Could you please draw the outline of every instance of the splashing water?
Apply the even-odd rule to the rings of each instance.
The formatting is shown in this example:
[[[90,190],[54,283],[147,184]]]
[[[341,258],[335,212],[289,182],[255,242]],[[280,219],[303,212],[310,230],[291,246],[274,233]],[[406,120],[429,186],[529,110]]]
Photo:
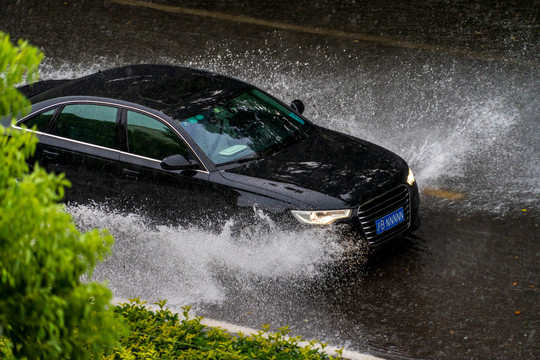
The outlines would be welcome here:
[[[125,215],[96,206],[69,205],[68,210],[80,228],[86,230],[97,227],[109,228],[116,240],[112,256],[96,269],[94,279],[98,281],[108,280],[109,286],[117,297],[131,297],[135,294],[149,300],[167,299],[172,304],[181,304],[203,302],[219,302],[225,298],[227,289],[222,280],[224,276],[235,279],[236,287],[251,287],[253,277],[271,279],[292,277],[309,279],[318,276],[324,264],[330,264],[341,257],[342,248],[333,234],[321,230],[286,232],[272,227],[258,228],[248,236],[238,238],[232,235],[228,225],[220,234],[207,232],[202,229],[148,225],[148,220],[133,214]],[[259,213],[263,222],[268,219]]]

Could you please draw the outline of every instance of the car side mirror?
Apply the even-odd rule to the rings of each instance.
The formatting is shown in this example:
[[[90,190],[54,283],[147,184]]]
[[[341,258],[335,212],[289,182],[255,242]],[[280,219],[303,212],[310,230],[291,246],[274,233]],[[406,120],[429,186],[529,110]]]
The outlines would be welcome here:
[[[167,157],[161,161],[161,167],[165,170],[179,170],[194,169],[198,167],[198,165],[187,160],[184,156],[179,154],[175,154]]]
[[[297,99],[293,101],[292,102],[290,106],[293,110],[294,110],[299,114],[303,114],[305,107],[304,103],[300,100]]]

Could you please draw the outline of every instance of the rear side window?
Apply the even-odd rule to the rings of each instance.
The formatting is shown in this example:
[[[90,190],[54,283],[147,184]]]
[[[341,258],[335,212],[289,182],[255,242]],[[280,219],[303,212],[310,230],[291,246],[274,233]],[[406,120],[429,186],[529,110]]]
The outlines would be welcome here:
[[[184,142],[167,126],[156,119],[133,111],[127,111],[128,148],[130,153],[158,160],[162,160],[168,156],[178,154],[182,155],[188,158],[188,149]]]
[[[35,126],[36,130],[41,132],[45,132],[47,129],[49,123],[54,114],[55,110],[55,109],[48,111],[37,115],[27,120],[23,123],[27,128],[31,129]]]
[[[92,104],[79,104],[75,105],[66,105],[55,121],[56,125],[55,134],[67,138],[110,148],[115,148],[115,126],[118,109],[114,107]]]

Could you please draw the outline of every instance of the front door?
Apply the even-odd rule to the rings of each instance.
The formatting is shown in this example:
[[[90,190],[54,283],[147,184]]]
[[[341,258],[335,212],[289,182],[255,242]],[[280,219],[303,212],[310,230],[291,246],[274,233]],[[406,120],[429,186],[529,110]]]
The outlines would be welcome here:
[[[201,165],[196,169],[184,170],[165,170],[160,166],[161,160],[168,156],[178,154],[195,163],[195,157],[188,147],[175,130],[156,118],[136,111],[126,111],[127,128],[127,152],[123,152],[120,157],[124,181],[122,189],[124,202],[136,204],[136,211],[143,213],[160,222],[177,225],[201,225],[205,227],[218,227],[228,220],[235,209],[238,194],[216,182],[211,181],[209,172]]]

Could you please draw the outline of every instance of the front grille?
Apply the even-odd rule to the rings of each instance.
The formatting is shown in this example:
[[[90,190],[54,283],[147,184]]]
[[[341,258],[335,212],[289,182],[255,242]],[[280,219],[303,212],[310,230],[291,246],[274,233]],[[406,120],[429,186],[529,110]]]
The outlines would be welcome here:
[[[379,245],[399,235],[409,228],[411,219],[410,200],[409,190],[404,184],[394,189],[361,205],[358,212],[359,219],[368,242],[372,245]],[[382,233],[378,234],[375,221],[393,212],[403,206],[404,216],[404,221]]]

